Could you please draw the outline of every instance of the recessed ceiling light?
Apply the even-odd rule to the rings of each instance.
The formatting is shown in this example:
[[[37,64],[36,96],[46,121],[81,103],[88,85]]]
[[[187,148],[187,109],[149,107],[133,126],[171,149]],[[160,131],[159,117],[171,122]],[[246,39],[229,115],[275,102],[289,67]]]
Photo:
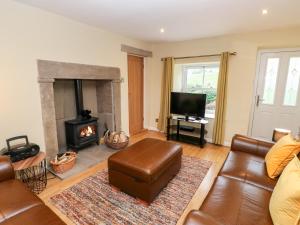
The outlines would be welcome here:
[[[164,28],[161,28],[160,31],[160,33],[164,33],[165,32]]]
[[[268,14],[268,10],[267,9],[263,9],[262,12],[263,16],[264,15]]]

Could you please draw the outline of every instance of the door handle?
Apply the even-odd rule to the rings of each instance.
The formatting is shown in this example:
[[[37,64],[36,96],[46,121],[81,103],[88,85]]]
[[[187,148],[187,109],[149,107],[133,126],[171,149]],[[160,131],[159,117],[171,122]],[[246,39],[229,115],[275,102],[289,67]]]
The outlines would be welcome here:
[[[261,99],[259,94],[258,96],[257,94],[256,99],[256,106],[258,107],[261,101],[264,101],[264,99]]]

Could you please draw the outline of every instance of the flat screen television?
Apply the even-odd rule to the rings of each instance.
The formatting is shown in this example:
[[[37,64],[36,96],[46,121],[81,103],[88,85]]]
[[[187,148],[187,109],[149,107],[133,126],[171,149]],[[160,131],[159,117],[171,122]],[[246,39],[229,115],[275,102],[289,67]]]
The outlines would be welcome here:
[[[191,116],[200,118],[204,118],[205,116],[206,98],[206,94],[185,93],[179,92],[171,92],[171,105],[170,110],[172,114],[184,115],[186,116],[186,120],[188,120],[188,117]]]

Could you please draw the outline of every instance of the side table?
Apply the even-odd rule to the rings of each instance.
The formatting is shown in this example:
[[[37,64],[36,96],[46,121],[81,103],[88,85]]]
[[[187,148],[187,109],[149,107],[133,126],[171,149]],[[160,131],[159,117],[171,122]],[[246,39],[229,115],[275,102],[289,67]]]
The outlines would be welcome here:
[[[35,193],[38,194],[43,191],[46,187],[47,183],[47,175],[46,158],[45,160],[46,155],[44,152],[40,152],[35,156],[31,157],[14,163],[12,164],[15,172],[16,178],[20,180],[25,183],[30,190]]]

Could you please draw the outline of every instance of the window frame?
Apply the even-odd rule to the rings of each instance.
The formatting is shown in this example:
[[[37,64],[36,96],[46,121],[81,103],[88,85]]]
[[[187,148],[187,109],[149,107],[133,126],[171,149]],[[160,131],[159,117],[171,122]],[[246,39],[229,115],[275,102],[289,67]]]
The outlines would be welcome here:
[[[205,70],[205,68],[216,68],[220,69],[220,62],[216,62],[218,61],[214,62],[197,63],[189,64],[183,64],[182,67],[182,81],[181,91],[183,92],[187,92],[187,80],[188,70],[191,69],[200,69],[198,68]],[[214,119],[215,117],[215,113],[207,113],[207,110],[205,110],[205,117],[207,118]],[[218,77],[219,79],[219,75],[218,73]],[[216,90],[217,92],[217,88],[216,86]]]

